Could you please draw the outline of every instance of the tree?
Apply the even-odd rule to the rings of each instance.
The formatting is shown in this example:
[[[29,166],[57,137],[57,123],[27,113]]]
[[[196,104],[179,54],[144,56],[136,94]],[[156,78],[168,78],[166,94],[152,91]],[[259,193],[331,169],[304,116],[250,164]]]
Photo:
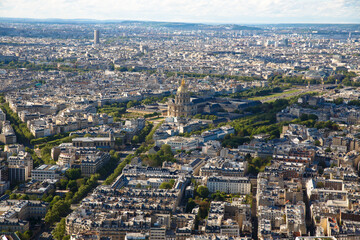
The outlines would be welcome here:
[[[217,191],[217,192],[212,194],[211,196],[211,200],[212,199],[215,201],[225,201],[225,199],[226,197],[224,192]]]
[[[72,199],[74,195],[73,192],[69,191],[71,192],[66,193],[65,197],[65,201],[71,201],[71,199]]]
[[[75,180],[81,177],[81,170],[77,168],[70,168],[72,169],[68,169],[65,174],[66,177],[70,180]]]
[[[186,206],[186,212],[189,213],[191,212],[194,207],[195,209],[196,204],[192,198],[190,198],[189,197],[188,202]]]
[[[198,215],[200,218],[201,219],[205,219],[207,217],[210,206],[210,203],[207,201],[201,201],[199,205],[199,211]]]
[[[74,180],[70,180],[67,185],[66,188],[70,190],[72,192],[76,192],[78,190],[78,186],[76,181]]]
[[[173,156],[171,148],[171,146],[167,144],[163,144],[165,145],[162,145],[160,149],[163,151],[165,156],[171,156],[171,157]]]
[[[58,188],[61,190],[65,190],[68,184],[68,180],[64,178],[60,179],[60,180],[57,184]]]
[[[160,186],[158,187],[161,189],[172,189],[172,184],[168,182],[162,182]]]
[[[57,196],[53,197],[50,203],[50,207],[51,207],[57,202],[60,200],[60,196]]]
[[[265,158],[255,157],[257,158],[249,159],[248,160],[248,173],[255,175],[256,175],[260,172],[264,171],[266,166],[267,166],[271,164],[271,158]]]
[[[344,100],[343,98],[338,98],[334,100],[334,103],[337,105],[341,104],[345,101]]]
[[[139,142],[139,136],[135,135],[134,135],[131,141],[133,145],[134,144],[140,143]]]
[[[29,200],[29,196],[25,194],[22,194],[20,198],[18,199],[23,200]]]
[[[55,203],[54,203],[50,210],[47,213],[45,217],[45,222],[49,223],[51,225],[56,222],[60,221],[60,219],[68,214],[70,210],[70,203],[63,200],[59,200]]]
[[[52,234],[56,240],[62,240],[65,235],[65,218],[62,218],[58,224],[56,226],[52,232]]]
[[[135,105],[133,101],[129,101],[126,106],[128,109],[134,106],[135,106]]]
[[[207,198],[209,194],[209,191],[207,187],[205,186],[199,186],[197,189],[197,193],[200,197],[205,198]]]
[[[308,117],[308,119],[313,120],[318,120],[318,116],[314,114],[309,114]]]
[[[305,113],[301,114],[300,119],[301,121],[305,121],[308,120],[308,114],[303,114]]]
[[[162,163],[167,161],[174,162],[176,161],[171,150],[171,148],[169,145],[163,144],[160,149],[157,153],[153,154],[143,155],[143,162],[144,162],[151,166],[161,166]]]
[[[13,192],[10,196],[10,199],[17,199],[17,195],[14,193]]]
[[[21,240],[30,240],[33,234],[31,230],[29,230],[25,231],[24,233],[22,233],[18,231],[16,233],[19,237]]]

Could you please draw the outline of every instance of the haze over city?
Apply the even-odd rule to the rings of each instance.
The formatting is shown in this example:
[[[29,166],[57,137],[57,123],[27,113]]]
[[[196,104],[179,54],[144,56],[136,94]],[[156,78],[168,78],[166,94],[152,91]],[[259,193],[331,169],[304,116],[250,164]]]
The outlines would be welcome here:
[[[171,0],[140,0],[128,1],[122,0],[118,1],[108,0],[34,0],[30,1],[24,0],[2,0],[0,3],[0,16],[10,18],[54,18],[67,19],[130,20],[163,21],[178,22],[213,23],[240,23],[244,24],[261,23],[360,23],[360,1],[356,0],[241,0],[185,0],[181,1]]]

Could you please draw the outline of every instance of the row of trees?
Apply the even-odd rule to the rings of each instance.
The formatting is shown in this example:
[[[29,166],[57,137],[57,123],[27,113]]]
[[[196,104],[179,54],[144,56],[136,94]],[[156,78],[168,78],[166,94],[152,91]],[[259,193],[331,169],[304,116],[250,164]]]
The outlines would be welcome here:
[[[25,145],[29,145],[31,141],[34,137],[27,127],[25,123],[21,121],[21,120],[16,113],[11,110],[8,103],[2,103],[1,108],[6,115],[6,119],[10,121],[13,128],[17,137],[18,142],[22,143]]]
[[[81,72],[85,72],[90,70],[86,68],[81,68],[71,67],[63,65],[59,67],[58,67],[56,63],[48,64],[37,64],[30,62],[26,61],[24,62],[12,61],[8,63],[2,62],[0,62],[0,68],[7,69],[12,69],[25,68],[29,70],[36,71],[45,71],[56,70],[60,70],[68,72],[76,72],[74,71]]]
[[[311,84],[321,84],[322,80],[320,79],[305,79],[302,75],[296,76],[286,76],[281,74],[278,74],[271,76],[268,80],[270,84],[274,85],[278,85],[284,83],[286,83],[298,85],[307,85],[309,81],[310,83]],[[346,86],[360,86],[360,82],[355,82],[352,80],[355,76],[356,78],[356,73],[347,71],[345,70],[339,70],[333,75],[324,78],[324,83],[327,84],[334,84],[337,82],[338,84],[342,84]]]
[[[65,234],[66,233],[65,229],[66,225],[65,218],[62,218],[58,224],[56,226],[52,232],[53,237],[58,240],[66,240],[70,239],[70,236]]]
[[[59,134],[54,135],[41,138],[33,139],[30,141],[31,146],[32,145],[34,145],[45,144],[50,141],[54,141],[56,140],[65,138],[69,136],[69,133],[61,133]]]
[[[267,79],[270,84],[274,86],[275,85],[279,86],[285,83],[299,85],[307,85],[310,80],[310,84],[321,84],[322,81],[319,79],[305,79],[302,75],[294,76],[287,76],[280,74],[275,74]],[[333,84],[337,81],[337,82],[347,86],[360,86],[360,83],[356,82],[352,80],[356,75],[354,72],[350,72],[346,70],[338,70],[335,74],[324,78],[324,84]],[[260,77],[253,77],[239,76],[229,75],[209,74],[193,73],[177,72],[179,73],[172,72],[168,72],[167,75],[169,77],[175,76],[176,73],[179,76],[184,76],[198,78],[203,78],[207,76],[215,78],[224,79],[234,79],[240,81],[249,81],[260,80]],[[253,95],[256,96],[264,96],[262,95]],[[269,94],[264,94],[267,95]]]
[[[135,134],[132,140],[132,144],[137,144],[145,141],[146,136],[150,133],[153,127],[153,124],[152,123],[148,123],[136,136]]]
[[[105,185],[109,185],[113,182],[114,182],[116,178],[120,175],[124,167],[131,162],[131,161],[134,156],[135,155],[131,154],[127,156],[126,157],[119,165],[118,163],[117,167],[114,170],[106,179],[103,184]],[[119,156],[118,158],[118,162],[120,160]]]
[[[80,169],[69,169],[65,174],[65,178],[60,180],[57,184],[57,188],[61,190],[70,190],[65,195],[65,197],[55,196],[52,194],[45,195],[42,200],[50,202],[50,208],[47,213],[45,217],[45,222],[50,225],[60,221],[62,217],[64,217],[70,213],[70,208],[71,204],[77,203],[88,194],[91,190],[97,186],[97,181],[99,178],[99,174],[93,174],[90,178],[86,177],[82,177]]]
[[[203,78],[208,76],[213,78],[226,79],[232,79],[240,81],[250,81],[259,80],[262,78],[258,77],[239,76],[234,75],[218,74],[203,74],[199,73],[181,72],[176,72],[178,73],[172,72],[167,72],[167,77],[171,77],[176,75],[177,74],[179,76],[184,76],[196,78]]]
[[[193,118],[198,119],[212,120],[216,120],[219,118],[215,115],[205,114],[197,114],[193,116]]]
[[[144,118],[149,118],[154,117],[162,115],[161,114],[157,112],[152,112],[154,113],[146,114],[145,113]]]
[[[114,182],[116,178],[120,175],[124,167],[131,162],[132,158],[140,156],[143,153],[149,150],[153,145],[153,135],[157,129],[161,126],[162,122],[160,122],[155,128],[151,127],[150,132],[149,129],[145,130],[149,134],[145,137],[145,141],[142,144],[135,152],[135,154],[130,154],[118,165],[110,176],[108,176],[104,182],[104,185],[109,185]],[[150,124],[146,125],[149,126]]]
[[[310,80],[310,84],[321,84],[321,80],[319,79],[305,79],[302,75],[296,76],[286,76],[281,74],[277,74],[268,78],[268,82],[273,85],[278,85],[286,83],[290,84],[299,85],[307,85]]]

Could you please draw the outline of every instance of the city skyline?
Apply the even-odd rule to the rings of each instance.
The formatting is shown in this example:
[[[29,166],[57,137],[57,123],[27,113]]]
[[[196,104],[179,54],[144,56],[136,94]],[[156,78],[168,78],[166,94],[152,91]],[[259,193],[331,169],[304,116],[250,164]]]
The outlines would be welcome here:
[[[60,240],[281,240],[359,240],[360,235],[360,0],[207,0],[176,2],[172,0],[134,0],[130,2],[105,0],[0,0],[0,222],[1,240],[23,239]]]
[[[216,0],[208,1],[198,1],[194,2],[188,1],[176,2],[172,0],[161,1],[157,0],[144,1],[139,0],[128,3],[121,1],[114,2],[109,0],[101,1],[96,0],[88,1],[81,0],[71,1],[64,0],[50,1],[38,0],[29,2],[22,0],[9,1],[5,0],[0,5],[0,15],[5,18],[22,18],[51,19],[55,18],[66,19],[120,20],[158,21],[175,22],[216,23],[251,24],[292,23],[360,23],[360,2],[355,0],[342,0],[318,1],[310,0],[302,1],[294,0],[290,1],[280,0],[267,0],[245,1],[241,0],[233,1],[220,1]]]

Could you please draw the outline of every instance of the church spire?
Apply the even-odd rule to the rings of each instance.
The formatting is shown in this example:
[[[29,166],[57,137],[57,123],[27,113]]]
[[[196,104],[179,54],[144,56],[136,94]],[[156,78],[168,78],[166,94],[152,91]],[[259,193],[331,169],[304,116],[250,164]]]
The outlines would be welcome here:
[[[185,83],[186,85],[185,80],[183,77],[181,84],[181,86],[185,87]]]

